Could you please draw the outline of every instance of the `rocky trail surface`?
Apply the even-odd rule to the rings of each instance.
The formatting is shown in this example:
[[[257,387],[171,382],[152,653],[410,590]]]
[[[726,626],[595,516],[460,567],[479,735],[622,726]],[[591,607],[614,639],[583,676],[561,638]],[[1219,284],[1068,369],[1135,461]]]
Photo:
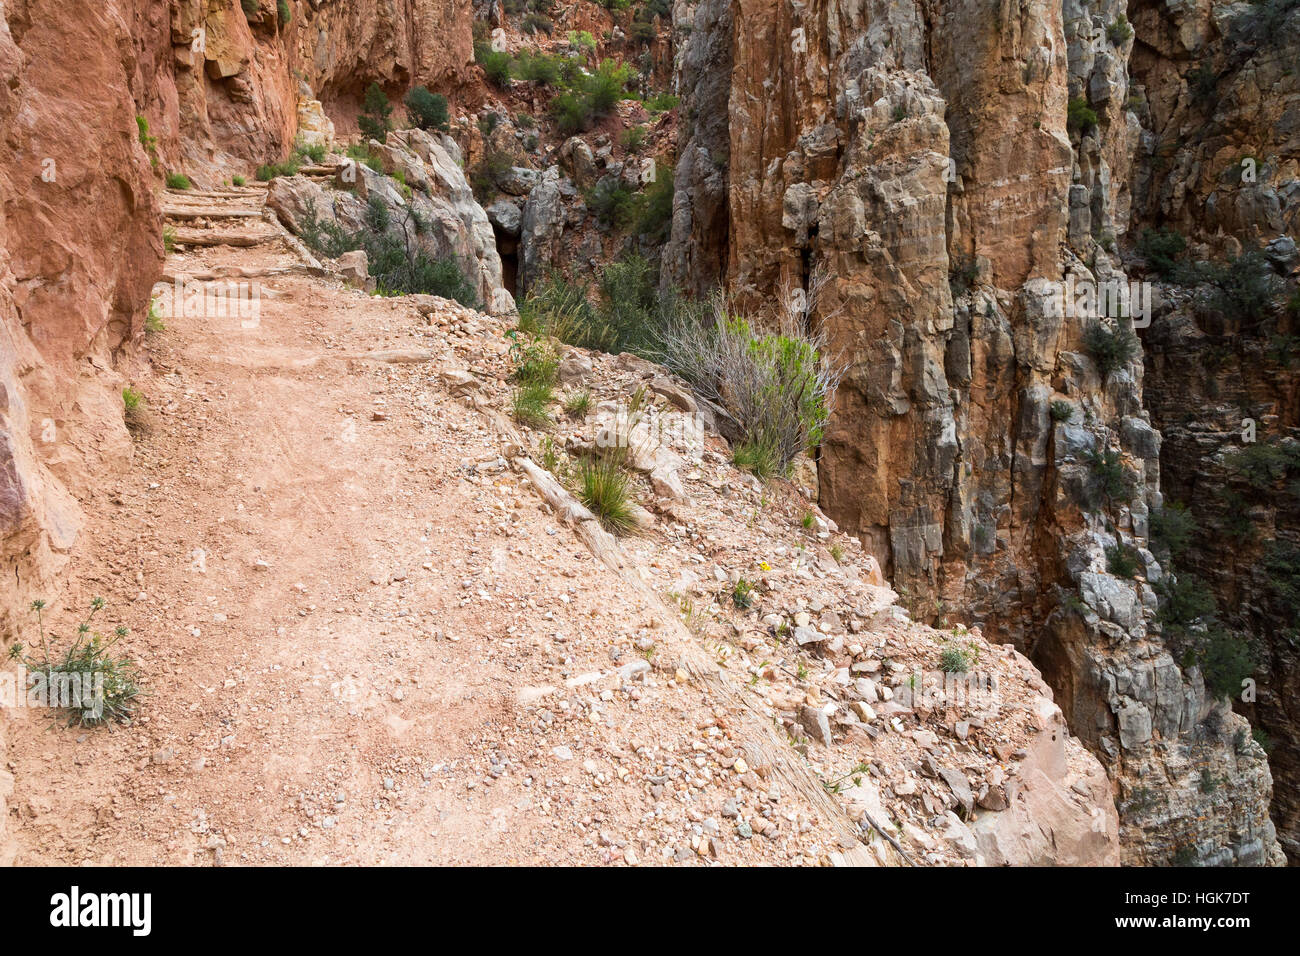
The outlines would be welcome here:
[[[518,431],[502,414],[509,370],[507,323],[436,298],[376,298],[344,285],[263,212],[264,188],[164,195],[176,245],[163,276],[257,283],[257,316],[190,316],[177,304],[143,350],[134,386],[145,395],[130,471],[94,490],[81,549],[68,568],[66,590],[46,615],[66,632],[93,596],[106,598],[108,623],[127,625],[151,693],[132,725],[69,730],[39,710],[13,710],[8,767],[15,781],[5,860],[22,864],[507,864],[1116,862],[1117,823],[1102,767],[1071,737],[1036,670],[1011,648],[988,646],[976,632],[944,634],[909,622],[871,559],[788,486],[766,487],[732,469],[716,435],[693,457],[663,447],[643,469],[644,534],[615,543],[538,464],[540,435]],[[590,420],[560,424],[553,441],[577,454],[620,395],[649,384],[655,416],[692,401],[647,362],[569,351],[564,375],[596,393]],[[901,689],[930,681],[941,648],[957,638],[998,682],[998,699],[977,705],[938,696],[899,702]],[[741,573],[759,586],[752,610],[726,600]]]

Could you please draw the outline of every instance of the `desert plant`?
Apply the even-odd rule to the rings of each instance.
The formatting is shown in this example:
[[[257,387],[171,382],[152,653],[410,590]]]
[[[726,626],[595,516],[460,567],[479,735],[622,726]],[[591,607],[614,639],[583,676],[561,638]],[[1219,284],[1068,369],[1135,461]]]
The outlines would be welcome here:
[[[165,325],[162,316],[159,311],[159,304],[157,299],[151,299],[149,309],[145,321],[145,330],[147,334],[154,334],[159,333],[165,330]]]
[[[1121,12],[1113,22],[1107,27],[1107,36],[1111,44],[1115,46],[1121,46],[1134,36],[1134,32],[1125,14]]]
[[[1091,109],[1084,97],[1069,99],[1067,106],[1067,129],[1084,135],[1098,125],[1098,117],[1095,111]]]
[[[789,332],[761,334],[743,317],[728,314],[725,301],[719,300],[711,317],[683,307],[668,317],[659,332],[657,352],[665,364],[692,384],[703,397],[727,410],[745,433],[733,452],[738,463],[760,474],[785,473],[795,457],[820,443],[843,366],[825,358],[825,341],[818,335],[801,330],[793,321],[787,323]]]
[[[749,609],[754,604],[754,588],[752,584],[742,577],[737,581],[733,587],[731,596],[733,603],[737,608],[744,609]]]
[[[577,419],[584,418],[590,411],[592,404],[592,397],[589,390],[584,389],[569,395],[566,399],[564,405],[565,412],[571,417]]]
[[[410,90],[404,100],[408,113],[417,126],[422,129],[446,131],[449,124],[449,114],[447,98],[442,94],[430,92],[424,85],[418,85]]]
[[[520,385],[513,390],[511,397],[511,414],[518,423],[534,427],[542,427],[550,422],[549,407],[554,398],[552,386],[541,382],[531,382]]]
[[[185,174],[175,173],[167,173],[165,178],[167,188],[178,190],[187,190],[191,188],[191,182]]]
[[[955,644],[948,644],[941,650],[938,669],[948,674],[963,674],[968,672],[972,663],[969,651]]]
[[[1176,275],[1179,267],[1179,259],[1186,248],[1186,241],[1182,234],[1172,229],[1162,227],[1156,230],[1144,229],[1137,243],[1137,250],[1151,268],[1163,278],[1170,279]]]
[[[1167,503],[1161,508],[1150,513],[1150,528],[1152,537],[1157,544],[1169,553],[1171,557],[1177,558],[1185,552],[1197,530],[1195,519],[1185,504],[1179,503]]]
[[[1084,348],[1094,361],[1102,375],[1105,376],[1128,365],[1140,352],[1140,343],[1137,337],[1129,328],[1118,324],[1113,328],[1100,321],[1093,321],[1086,327],[1083,338]]]
[[[266,164],[259,166],[255,173],[256,179],[263,182],[271,180],[279,176],[292,176],[297,174],[299,170],[299,163],[294,157],[283,162]]]
[[[125,417],[129,420],[138,415],[145,400],[143,393],[130,386],[123,388],[122,394],[124,413]]]
[[[646,127],[637,125],[624,130],[620,137],[622,143],[630,152],[634,153],[638,152],[645,141],[647,133]]]
[[[1136,576],[1142,568],[1140,557],[1136,549],[1128,545],[1120,543],[1105,548],[1107,571],[1115,576],[1128,579]]]
[[[94,630],[93,618],[105,605],[104,599],[96,597],[91,601],[89,612],[77,628],[75,638],[61,654],[51,653],[52,634],[45,630],[42,611],[47,606],[43,600],[33,601],[29,608],[36,616],[40,650],[29,649],[22,643],[15,643],[8,649],[10,658],[21,663],[46,693],[48,704],[68,711],[68,723],[83,726],[94,726],[113,720],[122,721],[130,718],[143,691],[139,684],[138,667],[129,655],[114,652],[115,645],[129,634],[125,626],[117,626],[109,637]]]
[[[373,139],[383,143],[392,127],[391,120],[392,107],[387,96],[377,82],[372,82],[367,88],[363,96],[362,109],[357,120],[360,131],[367,140]]]
[[[1101,451],[1089,450],[1083,454],[1090,470],[1088,491],[1094,503],[1112,503],[1128,499],[1133,495],[1133,482],[1124,465],[1119,450],[1104,446]]]
[[[510,84],[512,73],[512,62],[509,54],[503,51],[494,51],[488,43],[476,43],[474,47],[475,59],[481,65],[488,80],[496,86],[503,88]]]
[[[606,453],[583,458],[578,470],[576,494],[583,505],[588,508],[606,530],[618,535],[627,535],[637,528],[635,505],[630,477],[622,470],[618,455]]]
[[[1064,400],[1053,400],[1050,405],[1050,417],[1053,422],[1064,423],[1068,423],[1072,418],[1074,414],[1074,406],[1071,402]]]
[[[277,15],[278,21],[281,26],[285,26],[291,21],[292,17],[291,11],[289,6],[287,0],[277,0]]]
[[[234,175],[231,180],[233,185],[237,187],[242,187],[246,185],[246,178],[241,175]]]
[[[1216,625],[1209,628],[1199,644],[1196,654],[1197,662],[1208,690],[1215,698],[1230,699],[1241,691],[1244,681],[1250,677],[1254,667],[1254,657],[1248,644],[1242,638],[1222,627]]]

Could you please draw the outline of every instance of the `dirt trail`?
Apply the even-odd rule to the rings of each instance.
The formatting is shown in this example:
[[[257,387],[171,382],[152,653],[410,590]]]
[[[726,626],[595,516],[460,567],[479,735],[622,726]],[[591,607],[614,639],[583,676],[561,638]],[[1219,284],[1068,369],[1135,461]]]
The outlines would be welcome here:
[[[703,761],[744,722],[721,714],[700,689],[668,680],[629,692],[612,673],[638,659],[616,650],[663,615],[597,562],[498,458],[502,442],[485,417],[443,388],[437,373],[505,349],[502,337],[426,324],[407,299],[372,298],[329,279],[304,275],[301,260],[266,221],[218,212],[259,209],[262,192],[167,197],[185,215],[182,234],[245,235],[251,245],[193,246],[168,258],[167,274],[240,274],[261,285],[258,319],[168,316],[166,331],[149,335],[136,385],[148,400],[131,469],[85,504],[89,518],[65,593],[48,618],[67,625],[94,595],[106,597],[108,624],[126,623],[152,692],[134,726],[86,731],[62,729],[44,712],[15,710],[12,728],[14,862],[21,864],[499,863],[638,862],[656,841],[655,861],[698,859],[686,827],[704,817],[687,806],[680,847],[663,838],[663,779],[678,766],[731,794],[740,786]],[[728,861],[815,859],[831,832],[814,813],[788,799],[782,806],[795,839],[739,841]],[[408,362],[366,359],[367,352],[429,349],[432,361]]]

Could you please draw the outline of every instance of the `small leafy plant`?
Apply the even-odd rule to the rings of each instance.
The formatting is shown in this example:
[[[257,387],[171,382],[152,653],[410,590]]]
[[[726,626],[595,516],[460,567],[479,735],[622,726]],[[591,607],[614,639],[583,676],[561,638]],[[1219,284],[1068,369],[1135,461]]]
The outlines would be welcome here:
[[[735,606],[741,609],[749,609],[754,604],[754,589],[752,584],[742,577],[735,584],[732,591],[732,600]]]
[[[127,636],[128,628],[118,625],[108,638],[93,629],[93,618],[105,605],[104,599],[96,597],[91,602],[89,612],[78,627],[72,644],[59,655],[50,646],[58,640],[44,628],[42,611],[47,605],[42,599],[32,602],[30,609],[35,613],[40,644],[39,657],[22,643],[16,643],[9,649],[9,656],[23,665],[48,694],[47,703],[67,711],[69,725],[94,726],[114,720],[124,721],[130,718],[142,693],[137,665],[128,655],[113,652],[118,642]]]
[[[947,644],[940,653],[939,667],[945,674],[963,674],[968,672],[972,662],[970,652],[955,644]]]

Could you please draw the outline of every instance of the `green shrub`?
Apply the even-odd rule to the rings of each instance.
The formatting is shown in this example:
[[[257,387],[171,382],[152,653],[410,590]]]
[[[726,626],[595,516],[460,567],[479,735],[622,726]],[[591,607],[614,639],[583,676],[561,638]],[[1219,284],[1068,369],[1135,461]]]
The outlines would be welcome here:
[[[260,7],[259,0],[241,0],[241,8],[247,17],[253,17],[260,14]]]
[[[567,39],[571,47],[583,53],[590,53],[595,51],[596,47],[596,42],[590,31],[569,31],[567,35]]]
[[[1235,475],[1244,480],[1256,491],[1267,491],[1273,489],[1293,473],[1300,470],[1300,446],[1292,443],[1276,444],[1269,442],[1259,442],[1230,453],[1225,460],[1225,466]]]
[[[1098,117],[1095,111],[1090,108],[1086,99],[1081,97],[1070,99],[1067,106],[1067,128],[1071,131],[1085,134],[1098,125]]]
[[[592,406],[592,396],[590,390],[584,389],[569,395],[566,399],[564,405],[565,412],[571,417],[577,419],[585,418]]]
[[[628,39],[637,46],[646,47],[650,46],[656,38],[656,32],[652,23],[637,18],[631,25],[628,31]]]
[[[972,664],[970,652],[956,644],[948,644],[941,652],[939,662],[939,669],[948,674],[964,674],[968,672]]]
[[[512,336],[511,356],[516,365],[512,378],[518,385],[544,385],[552,388],[558,379],[559,358],[546,340],[540,339],[521,342],[516,336]]]
[[[145,332],[148,334],[156,334],[166,330],[165,324],[161,314],[158,310],[159,306],[157,299],[151,299],[149,309],[145,321]]]
[[[244,176],[240,175],[234,175],[231,180],[233,185],[237,187],[242,187],[246,185],[246,180]]]
[[[292,158],[301,162],[307,160],[314,164],[324,163],[327,153],[325,146],[321,144],[307,144],[299,142],[295,145]]]
[[[550,422],[548,408],[554,398],[552,387],[548,384],[540,382],[532,382],[518,386],[512,393],[511,406],[512,415],[517,422],[533,427],[542,427]]]
[[[1121,46],[1134,36],[1134,32],[1124,13],[1120,13],[1116,19],[1108,26],[1107,35],[1110,43],[1115,46]]]
[[[543,33],[550,37],[554,28],[554,24],[550,17],[537,13],[530,13],[521,20],[521,31],[528,34]]]
[[[1121,543],[1114,546],[1106,547],[1105,552],[1108,572],[1118,577],[1129,579],[1135,577],[1141,570],[1141,560],[1136,548]]]
[[[551,105],[552,115],[563,132],[574,133],[588,128],[594,120],[602,118],[610,114],[619,100],[623,98],[626,87],[635,77],[634,70],[620,62],[608,59],[601,62],[594,73],[588,74],[577,73],[570,80],[571,88],[553,99]]]
[[[1300,548],[1288,542],[1274,540],[1269,542],[1264,554],[1263,568],[1266,575],[1268,588],[1288,614],[1294,617],[1300,612]]]
[[[611,454],[600,454],[583,459],[578,470],[576,494],[580,501],[600,522],[607,531],[617,535],[627,535],[637,528],[635,508],[630,478],[621,468],[619,456]]]
[[[959,297],[969,291],[975,284],[979,276],[979,271],[976,262],[971,257],[959,257],[951,263],[949,274],[950,293],[955,297]]]
[[[1250,249],[1223,266],[1204,266],[1198,276],[1213,288],[1209,300],[1210,307],[1228,319],[1247,327],[1257,325],[1276,305],[1278,283],[1262,254],[1258,250]]]
[[[600,224],[606,227],[623,226],[631,221],[635,210],[632,191],[619,179],[612,176],[605,176],[585,195],[586,206]]]
[[[648,111],[656,113],[671,111],[677,107],[679,103],[679,98],[675,95],[667,93],[659,93],[653,95],[645,100],[644,105]]]
[[[1157,617],[1162,626],[1174,636],[1181,636],[1198,627],[1202,628],[1213,622],[1217,614],[1217,603],[1213,595],[1199,578],[1189,573],[1168,574],[1154,587],[1161,600]]]
[[[750,472],[761,480],[766,481],[784,471],[780,458],[780,452],[773,441],[762,438],[744,438],[735,444],[732,453],[733,464],[739,469]]]
[[[123,389],[122,394],[124,409],[124,413],[128,416],[139,411],[144,401],[144,397],[142,393],[132,387],[128,386]]]
[[[291,20],[292,16],[287,0],[277,0],[277,14],[279,23],[283,26],[288,24]]]
[[[521,80],[538,85],[556,86],[560,82],[562,69],[562,60],[538,51],[524,50],[514,61],[513,72]]]
[[[375,280],[378,293],[382,295],[429,294],[451,299],[471,308],[479,306],[478,295],[456,260],[432,258],[414,239],[420,230],[413,211],[409,206],[402,208],[403,221],[393,225],[391,214],[378,196],[371,196],[367,206],[364,228],[350,234],[334,221],[319,221],[314,205],[310,202],[300,224],[300,233],[307,244],[332,259],[354,249],[365,249],[369,273]],[[401,230],[401,238],[391,233],[390,228]]]
[[[1128,365],[1140,352],[1140,341],[1130,328],[1118,324],[1113,329],[1102,321],[1096,320],[1088,325],[1084,332],[1083,343],[1085,349],[1096,364],[1103,377]]]
[[[1053,400],[1050,406],[1050,417],[1053,422],[1064,423],[1068,423],[1072,418],[1074,414],[1074,406],[1071,402],[1064,400]]]
[[[1207,107],[1212,105],[1216,99],[1218,78],[1210,62],[1203,62],[1194,70],[1189,72],[1186,78],[1191,98],[1194,104]]]
[[[17,642],[9,648],[8,655],[23,666],[49,694],[48,702],[68,711],[68,725],[95,726],[110,721],[128,721],[144,692],[140,686],[138,666],[129,655],[112,653],[115,647],[129,632],[125,626],[115,627],[110,637],[94,630],[93,618],[105,605],[104,599],[96,597],[91,601],[89,613],[79,625],[69,646],[60,654],[51,653],[51,644],[57,644],[59,639],[45,629],[42,612],[46,605],[43,600],[32,601],[30,608],[36,616],[40,651]]]
[[[418,85],[410,90],[404,100],[409,116],[420,129],[444,131],[448,129],[450,117],[447,98],[442,94],[430,92],[424,85]]]
[[[1186,505],[1181,503],[1172,503],[1150,513],[1150,529],[1153,540],[1174,558],[1181,556],[1188,548],[1197,530],[1197,525],[1193,515]]]
[[[620,137],[622,143],[630,152],[634,153],[638,152],[645,141],[647,133],[646,127],[637,125],[624,130]]]
[[[1249,645],[1239,636],[1220,626],[1209,628],[1199,643],[1197,651],[1197,661],[1207,688],[1215,698],[1230,699],[1242,690],[1243,682],[1253,673],[1254,659]]]
[[[1186,249],[1186,240],[1178,231],[1161,227],[1159,230],[1145,229],[1137,242],[1137,250],[1151,268],[1164,279],[1171,279],[1176,275],[1179,267],[1178,260]]]
[[[511,82],[512,64],[510,55],[503,51],[494,51],[488,43],[477,43],[474,48],[476,61],[483,67],[485,75],[490,82],[499,87],[504,88]]]
[[[1101,451],[1089,450],[1083,455],[1090,469],[1088,488],[1089,496],[1094,504],[1111,503],[1127,500],[1133,496],[1133,481],[1123,464],[1120,451],[1105,446]]]
[[[382,143],[386,141],[387,134],[392,129],[391,118],[392,108],[387,96],[377,82],[372,82],[366,90],[363,98],[362,109],[358,117],[358,126],[363,136],[368,140],[373,139]]]
[[[824,340],[810,333],[759,334],[745,318],[729,314],[721,301],[712,315],[679,306],[668,315],[658,335],[657,354],[668,367],[693,384],[702,396],[727,410],[742,429],[744,440],[735,447],[736,463],[749,462],[756,472],[785,474],[796,456],[820,443],[834,393],[843,372],[842,366],[823,360]]]
[[[642,190],[634,202],[636,212],[635,229],[637,233],[652,243],[661,243],[667,239],[671,225],[674,194],[674,177],[672,168],[660,163],[656,168],[656,178]]]
[[[168,189],[183,190],[187,190],[191,188],[191,182],[185,174],[175,173],[166,173],[166,185]]]
[[[509,172],[513,165],[513,159],[506,151],[488,145],[479,161],[470,171],[469,180],[476,199],[482,204],[489,202],[497,193],[501,183]]]
[[[262,165],[255,172],[256,179],[264,182],[269,181],[279,176],[292,176],[297,174],[300,166],[296,160],[291,159],[283,162]]]
[[[736,583],[733,587],[732,594],[732,600],[734,605],[742,610],[751,608],[754,602],[754,588],[752,584],[742,577]]]

